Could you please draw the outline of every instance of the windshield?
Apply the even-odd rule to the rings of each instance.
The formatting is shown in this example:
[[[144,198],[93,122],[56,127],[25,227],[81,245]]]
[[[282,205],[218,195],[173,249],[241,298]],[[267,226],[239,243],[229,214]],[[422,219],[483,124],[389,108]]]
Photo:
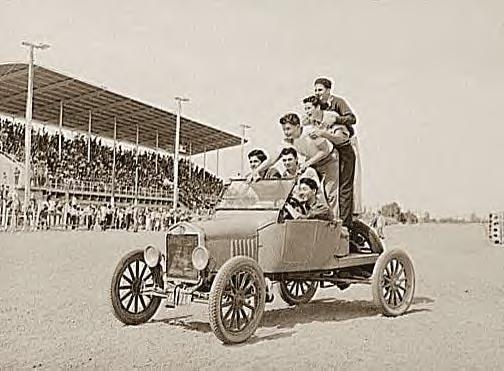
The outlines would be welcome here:
[[[244,180],[233,180],[225,189],[222,196],[222,200],[216,208],[216,210],[223,209],[268,209],[275,210],[280,209],[292,188],[294,183],[294,180],[261,180],[257,182],[248,183]]]

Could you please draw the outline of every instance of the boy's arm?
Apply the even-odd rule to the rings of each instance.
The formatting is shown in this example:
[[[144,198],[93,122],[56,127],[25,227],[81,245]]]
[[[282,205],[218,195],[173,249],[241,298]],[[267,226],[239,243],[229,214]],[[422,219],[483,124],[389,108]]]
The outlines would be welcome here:
[[[320,203],[316,203],[310,210],[306,216],[307,219],[327,220],[331,220],[333,219],[331,209],[326,205]]]
[[[322,132],[320,134],[321,137],[325,138],[333,143],[333,144],[338,145],[343,144],[349,141],[350,137],[350,135],[346,126],[338,125],[333,125],[333,127]]]
[[[343,98],[336,98],[335,110],[339,115],[340,116],[336,118],[336,123],[341,125],[350,126],[356,124],[356,117],[347,103]]]
[[[285,204],[285,209],[289,212],[293,219],[299,219],[303,218],[303,215],[299,212],[291,205],[288,203]]]
[[[315,141],[317,145],[318,151],[315,155],[306,161],[302,164],[300,169],[303,173],[306,168],[311,166],[315,164],[321,160],[326,158],[331,152],[331,148],[329,144],[325,139],[321,138],[316,138]]]

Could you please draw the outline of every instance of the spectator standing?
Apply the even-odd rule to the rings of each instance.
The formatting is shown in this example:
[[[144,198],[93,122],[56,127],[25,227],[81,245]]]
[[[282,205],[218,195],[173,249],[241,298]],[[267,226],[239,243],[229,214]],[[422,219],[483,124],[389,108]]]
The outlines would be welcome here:
[[[48,229],[48,213],[49,205],[47,201],[48,200],[44,200],[40,208],[39,215],[39,224],[41,229]]]
[[[52,196],[50,194],[48,197],[47,195],[48,209],[48,217],[49,215],[48,226],[49,228],[53,228],[55,226],[56,214],[56,202]]]
[[[378,210],[378,214],[376,220],[376,228],[378,236],[382,239],[385,239],[384,230],[385,224],[386,226],[386,222],[385,218],[382,213],[381,210]]]
[[[14,186],[18,186],[19,185],[20,171],[18,167],[16,166],[14,170]]]
[[[102,205],[100,208],[100,215],[99,213],[100,221],[100,225],[103,231],[106,230],[107,209],[106,205]]]
[[[145,211],[145,228],[147,231],[151,231],[152,229],[152,215],[148,208],[146,208]]]
[[[126,221],[125,226],[126,230],[129,230],[131,225],[133,224],[133,210],[131,206],[129,204],[126,209]]]

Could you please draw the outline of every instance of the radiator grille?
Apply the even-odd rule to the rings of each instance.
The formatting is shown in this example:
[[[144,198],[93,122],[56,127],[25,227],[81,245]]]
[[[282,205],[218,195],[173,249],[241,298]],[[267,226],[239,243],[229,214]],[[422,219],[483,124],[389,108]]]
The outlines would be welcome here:
[[[192,254],[193,250],[198,244],[198,235],[175,235],[167,234],[166,258],[167,256],[166,264],[167,272],[169,277],[174,278],[197,280],[198,276],[198,271],[192,266]]]
[[[248,237],[250,238],[236,239],[231,240],[231,256],[236,256],[241,255],[250,257],[257,261],[258,259],[258,252],[257,239],[254,237]]]

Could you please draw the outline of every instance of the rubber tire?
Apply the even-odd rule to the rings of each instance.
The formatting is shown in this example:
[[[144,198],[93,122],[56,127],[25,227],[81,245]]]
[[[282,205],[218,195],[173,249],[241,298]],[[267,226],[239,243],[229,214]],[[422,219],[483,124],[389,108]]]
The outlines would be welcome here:
[[[291,295],[287,287],[287,283],[290,280],[280,281],[280,296],[287,304],[292,305],[299,305],[308,303],[312,299],[316,292],[318,287],[317,282],[312,281],[311,280],[312,284],[304,296],[299,299],[296,298]]]
[[[384,249],[383,245],[379,237],[373,229],[360,220],[356,219],[352,223],[352,230],[350,234],[357,233],[363,236],[368,242],[373,253],[377,253],[379,254],[383,253]]]
[[[263,272],[257,262],[251,258],[246,256],[235,256],[222,265],[213,281],[209,298],[209,315],[210,325],[216,337],[225,344],[235,344],[244,342],[250,338],[255,332],[260,323],[265,309],[266,285]],[[252,271],[255,278],[258,282],[259,296],[258,304],[254,318],[250,322],[240,333],[233,333],[229,331],[224,327],[221,316],[221,298],[227,283],[231,275],[243,268],[247,268]]]
[[[408,254],[402,250],[398,249],[392,249],[380,255],[374,267],[372,279],[372,291],[374,304],[379,307],[383,315],[390,317],[395,317],[404,314],[409,308],[413,299],[415,287],[415,274],[412,261]],[[384,298],[382,287],[383,273],[385,268],[392,259],[397,259],[403,264],[407,280],[405,299],[403,304],[396,308],[389,307]]]
[[[137,249],[126,254],[120,261],[116,267],[113,275],[110,290],[110,299],[112,306],[112,311],[115,317],[121,322],[127,325],[137,325],[145,323],[153,317],[159,307],[161,302],[161,298],[156,296],[151,297],[151,300],[147,308],[142,312],[135,314],[129,312],[125,309],[122,306],[119,299],[119,287],[122,275],[125,269],[133,262],[139,260],[144,261],[143,249]],[[147,268],[151,270],[153,279],[157,285],[162,287],[161,267],[159,265],[154,268]]]

